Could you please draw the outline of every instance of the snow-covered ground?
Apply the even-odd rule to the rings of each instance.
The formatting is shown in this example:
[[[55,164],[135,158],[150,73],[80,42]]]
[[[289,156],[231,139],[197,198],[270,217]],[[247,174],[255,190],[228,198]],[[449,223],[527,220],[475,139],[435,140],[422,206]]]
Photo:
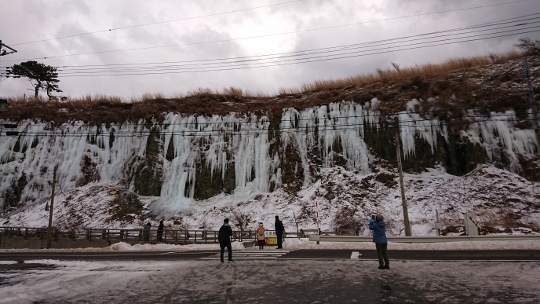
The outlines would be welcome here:
[[[377,270],[373,261],[318,261],[310,260],[282,261],[278,260],[262,261],[251,260],[219,265],[219,261],[168,261],[143,262],[116,261],[112,262],[36,261],[57,266],[51,269],[1,273],[0,302],[5,303],[29,304],[34,303],[408,303],[538,303],[540,299],[540,264],[536,262],[483,262],[479,261],[449,262],[418,261],[394,262],[391,270]]]
[[[359,223],[360,235],[370,235],[367,227],[368,217],[372,214],[380,213],[384,215],[387,226],[387,234],[391,236],[405,235],[399,187],[387,188],[370,175],[356,174],[338,167],[324,170],[323,179],[292,196],[281,190],[263,194],[237,190],[233,195],[222,194],[193,205],[190,211],[171,217],[167,213],[157,212],[153,215],[146,211],[141,214],[132,214],[133,221],[121,221],[113,216],[111,202],[125,194],[125,188],[116,185],[92,184],[60,192],[55,196],[53,225],[61,230],[75,229],[83,232],[87,228],[141,228],[150,221],[154,231],[160,219],[165,218],[165,230],[181,229],[217,231],[226,217],[231,219],[233,225],[237,224],[234,213],[246,215],[247,229],[254,229],[262,221],[267,229],[273,229],[275,215],[279,215],[288,232],[296,232],[297,224],[299,229],[315,229],[318,222],[323,231],[333,231],[339,226],[336,222],[337,215],[343,213],[343,208],[347,207],[354,212],[350,217],[350,221]],[[484,165],[464,176],[450,175],[439,167],[420,174],[405,174],[408,203],[408,210],[413,236],[436,235],[435,223],[437,214],[445,229],[451,226],[462,232],[464,224],[464,212],[474,211],[481,227],[489,227],[514,234],[537,232],[540,222],[539,183],[528,181],[516,174],[490,166]],[[45,207],[50,200],[39,200],[35,203],[0,217],[0,226],[31,227],[47,227],[49,214]],[[139,197],[149,211],[154,208],[155,197]],[[367,190],[359,186],[365,180],[370,180],[372,184]],[[328,194],[329,188],[335,196],[331,200]],[[360,206],[358,197],[362,197]]]
[[[538,303],[540,299],[540,261],[526,261],[495,262],[487,261],[421,261],[391,260],[391,270],[377,270],[377,261],[369,260],[239,260],[221,265],[218,260],[166,261],[72,261],[38,260],[24,262],[46,264],[54,267],[12,271],[0,271],[0,303],[9,303],[224,303],[433,303]],[[469,249],[540,249],[540,241],[514,241],[510,242],[459,242],[436,244],[412,244],[390,243],[389,250],[406,249],[432,249],[436,250]],[[217,245],[131,245],[120,243],[101,249],[71,249],[75,251],[154,251],[219,250]],[[305,240],[287,239],[284,244],[285,250],[312,248],[341,249],[374,249],[373,243],[316,243]],[[234,242],[233,251],[245,250],[240,242]]]

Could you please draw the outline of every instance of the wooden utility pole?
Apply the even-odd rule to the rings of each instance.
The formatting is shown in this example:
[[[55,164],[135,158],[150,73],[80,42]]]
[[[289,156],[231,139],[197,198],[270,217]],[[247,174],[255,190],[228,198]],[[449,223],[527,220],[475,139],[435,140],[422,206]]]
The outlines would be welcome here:
[[[52,230],[53,210],[54,202],[55,190],[56,176],[57,170],[57,166],[55,166],[54,169],[53,174],[52,191],[51,198],[51,202],[49,210],[49,216],[48,231],[48,235],[47,248],[51,248],[52,238]]]
[[[534,132],[535,132],[537,143],[537,154],[540,159],[540,129],[537,110],[537,107],[531,81],[528,62],[526,56],[523,61],[524,61],[525,69],[528,82],[528,90],[529,100],[530,100],[533,113]]]
[[[402,202],[403,214],[404,218],[405,232],[406,236],[412,236],[412,234],[408,215],[408,211],[403,180],[403,175],[400,150],[401,150],[400,144],[399,133],[399,124],[400,123],[396,124],[397,128],[396,137],[396,149],[398,165],[399,176],[401,192]]]

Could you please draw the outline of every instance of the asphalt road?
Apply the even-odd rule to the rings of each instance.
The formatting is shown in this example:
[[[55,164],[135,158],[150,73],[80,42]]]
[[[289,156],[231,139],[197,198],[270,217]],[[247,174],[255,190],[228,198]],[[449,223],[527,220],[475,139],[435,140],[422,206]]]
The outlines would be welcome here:
[[[462,250],[456,251],[390,250],[391,270],[377,270],[376,250],[319,250],[315,249],[291,250],[266,249],[261,251],[247,248],[233,251],[234,263],[219,263],[219,250],[176,252],[20,252],[0,253],[0,260],[25,260],[25,263],[0,263],[0,302],[28,304],[77,303],[227,303],[231,304],[260,303],[270,304],[283,303],[519,303],[540,303],[540,291],[535,287],[540,277],[540,250]],[[69,268],[59,267],[52,263],[35,260],[92,261],[96,263],[67,263]],[[167,261],[189,261],[185,263],[171,263]]]
[[[207,251],[159,252],[55,252],[38,252],[0,253],[0,260],[35,260],[42,259],[96,261],[133,260],[137,261],[146,260],[155,260],[159,261],[170,260],[197,260],[205,258],[215,257],[220,251],[205,250]],[[540,261],[540,250],[454,250],[450,251],[412,250],[390,250],[389,255],[390,260],[429,260],[438,261],[461,260],[490,261]],[[264,254],[283,253],[272,258],[280,259],[323,260],[346,260],[357,254],[357,258],[369,260],[377,259],[376,250],[341,250],[327,249],[323,250],[313,249],[307,249],[288,251],[271,249],[263,251],[249,250],[233,250],[233,256],[240,254],[252,260],[258,257],[264,257]]]

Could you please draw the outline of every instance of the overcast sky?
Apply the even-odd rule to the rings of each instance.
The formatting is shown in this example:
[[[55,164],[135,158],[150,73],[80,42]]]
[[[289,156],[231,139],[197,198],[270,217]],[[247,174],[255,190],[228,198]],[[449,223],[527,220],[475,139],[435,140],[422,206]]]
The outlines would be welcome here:
[[[317,80],[336,79],[374,72],[379,68],[392,68],[392,61],[403,67],[432,62],[441,62],[451,58],[512,50],[520,37],[540,38],[539,24],[540,0],[429,0],[365,0],[361,1],[339,0],[260,0],[250,1],[214,0],[186,1],[98,0],[77,1],[63,0],[0,0],[0,39],[18,52],[0,57],[1,69],[30,59],[59,68],[61,95],[75,97],[100,94],[120,96],[126,99],[148,93],[160,93],[171,96],[202,88],[222,89],[228,87],[236,87],[253,92],[277,93],[280,88],[294,88]],[[28,79],[1,79],[0,96],[13,96],[32,93]],[[471,30],[466,27],[517,17],[520,24],[506,22]],[[435,36],[414,36],[437,31],[444,31],[465,27],[463,31],[443,32]],[[296,55],[292,57],[270,59],[261,55]],[[361,48],[336,49],[335,47],[359,44]],[[225,63],[225,58],[235,58],[248,61]],[[429,48],[425,44],[443,44]],[[405,40],[397,39],[411,36]]]

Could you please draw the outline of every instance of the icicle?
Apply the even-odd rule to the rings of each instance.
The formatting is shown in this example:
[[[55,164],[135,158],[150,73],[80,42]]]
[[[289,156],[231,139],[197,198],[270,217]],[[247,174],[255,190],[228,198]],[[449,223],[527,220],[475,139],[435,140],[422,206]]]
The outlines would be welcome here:
[[[437,147],[437,135],[440,134],[448,141],[448,136],[446,126],[441,124],[438,119],[429,119],[423,118],[419,113],[413,113],[418,102],[415,98],[407,103],[407,111],[399,112],[398,114],[400,133],[404,158],[406,159],[415,154],[415,139],[418,137],[423,139],[430,145],[432,154],[434,154]]]
[[[247,116],[234,113],[223,116],[188,116],[170,113],[165,115],[160,131],[163,148],[163,178],[160,201],[164,208],[174,212],[188,209],[194,200],[197,167],[203,159],[210,172],[212,179],[220,178],[224,181],[226,171],[234,163],[235,185],[238,191],[244,189],[248,193],[263,193],[269,191],[271,183],[280,188],[282,181],[281,163],[288,160],[279,158],[279,154],[293,148],[300,158],[296,170],[303,172],[305,186],[312,184],[310,152],[319,151],[323,168],[334,167],[336,150],[340,150],[347,168],[369,173],[370,154],[364,140],[364,124],[371,127],[380,128],[379,100],[373,99],[363,106],[351,101],[344,101],[301,110],[283,109],[280,126],[281,151],[270,151],[269,130],[270,123],[268,117]],[[116,183],[129,177],[125,166],[136,164],[144,160],[150,131],[144,121],[107,126],[89,126],[82,122],[70,122],[57,127],[53,131],[46,123],[21,122],[19,138],[2,136],[0,143],[0,157],[2,174],[0,186],[1,195],[22,176],[28,181],[20,199],[25,202],[47,197],[51,192],[52,168],[58,164],[58,186],[63,189],[77,187],[82,178],[85,158],[89,159],[99,174],[99,181],[105,183]],[[480,118],[471,120],[471,126],[459,134],[471,142],[483,146],[490,160],[499,160],[503,152],[510,161],[509,169],[515,172],[520,171],[519,155],[533,155],[538,146],[534,131],[516,129],[508,119],[515,118],[514,112],[492,113],[490,119]],[[418,101],[412,99],[407,106],[407,110],[398,114],[404,158],[415,154],[415,140],[424,140],[430,145],[432,154],[437,150],[437,138],[439,134],[448,141],[447,126],[436,119],[427,119],[414,112]],[[4,202],[0,194],[0,206]],[[12,151],[18,145],[20,150]]]

